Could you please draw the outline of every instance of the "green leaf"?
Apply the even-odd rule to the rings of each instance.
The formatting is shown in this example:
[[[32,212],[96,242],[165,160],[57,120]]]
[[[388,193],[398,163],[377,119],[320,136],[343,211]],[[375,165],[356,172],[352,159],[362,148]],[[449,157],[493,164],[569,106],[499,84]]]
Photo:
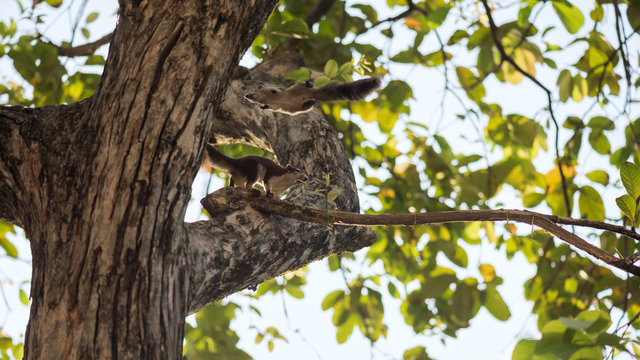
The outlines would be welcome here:
[[[597,22],[602,21],[603,17],[603,9],[599,2],[597,1],[595,1],[595,7],[590,13],[590,15],[591,19]]]
[[[62,0],[46,0],[46,3],[51,6],[56,8],[60,6],[62,4]]]
[[[307,24],[302,20],[296,17],[295,19],[287,21],[274,27],[271,32],[276,35],[281,35],[286,37],[297,38],[305,38],[309,31]]]
[[[573,319],[565,317],[560,317],[559,320],[568,328],[578,330],[585,330],[591,326],[596,320],[597,319],[591,320],[587,320]]]
[[[81,27],[81,32],[83,36],[85,39],[89,39],[90,35],[90,33],[88,29],[84,27],[82,29]]]
[[[285,286],[285,290],[292,296],[296,298],[300,299],[304,298],[304,293],[299,285],[292,284],[292,283],[288,281]]]
[[[605,213],[604,205],[601,198],[599,193],[591,186],[584,186],[579,189],[580,194],[579,201],[579,207],[582,218],[598,221],[604,221]]]
[[[594,182],[601,184],[605,186],[608,185],[609,181],[609,176],[607,172],[602,170],[594,170],[586,175],[588,179],[589,179]]]
[[[12,258],[16,258],[18,257],[18,253],[16,247],[3,235],[5,234],[0,234],[0,248],[3,248],[8,256]]]
[[[485,88],[482,83],[478,81],[478,80],[471,70],[464,67],[458,66],[456,69],[456,73],[460,84],[467,92],[469,98],[477,102],[481,100],[486,94]]]
[[[608,139],[604,134],[603,129],[594,129],[589,135],[589,142],[592,146],[594,150],[595,150],[600,154],[605,155],[609,154],[611,149],[611,145]]]
[[[640,197],[640,168],[633,163],[629,162],[624,162],[621,167],[620,172],[622,182],[627,192],[635,201]]]
[[[627,12],[627,18],[632,28],[638,33],[640,33],[640,4],[636,1],[631,1],[628,3]]]
[[[635,224],[635,217],[637,210],[636,203],[632,197],[628,193],[616,198],[616,204],[624,214],[628,218]]]
[[[86,17],[85,22],[88,24],[94,21],[98,18],[99,15],[98,12],[92,12]]]
[[[314,87],[321,87],[331,82],[331,79],[329,77],[325,76],[320,76],[314,80]]]
[[[24,290],[20,289],[19,292],[19,296],[20,300],[24,305],[28,306],[29,304],[29,298],[26,294]]]
[[[583,99],[587,94],[588,87],[586,79],[585,79],[578,73],[573,77],[572,82],[572,86],[571,97],[575,102],[579,102],[583,100]]]
[[[327,295],[323,301],[322,300],[321,307],[323,311],[325,311],[332,307],[339,301],[343,299],[345,294],[344,290],[336,290]]]
[[[512,353],[512,360],[529,360],[533,359],[533,357],[538,341],[534,340],[528,340],[525,339],[518,341]]]
[[[355,4],[350,7],[359,9],[366,17],[366,19],[373,23],[377,22],[378,17],[377,16],[377,12],[372,6],[363,4]]]
[[[286,73],[284,77],[286,79],[290,79],[299,81],[301,80],[305,80],[309,79],[310,75],[310,71],[307,67],[302,67],[300,68],[290,72]]]
[[[570,72],[565,69],[560,72],[558,78],[557,83],[559,91],[559,97],[562,102],[566,102],[568,100],[571,93],[573,79]]]
[[[325,75],[330,78],[335,78],[338,73],[338,65],[336,61],[332,59],[329,59],[325,65],[324,70]]]
[[[607,117],[601,116],[595,116],[591,118],[587,124],[587,126],[592,128],[594,129],[611,130],[615,129],[615,125],[613,121]]]
[[[530,193],[525,195],[523,198],[523,205],[528,208],[534,207],[541,203],[547,195],[539,193],[533,192],[535,193]]]
[[[434,11],[430,11],[426,19],[426,24],[428,28],[433,30],[437,28],[444,22],[451,7],[445,5],[439,7]]]
[[[339,269],[340,267],[340,259],[338,255],[333,254],[328,257],[328,264],[330,271],[335,271]]]
[[[511,315],[508,307],[501,296],[497,290],[495,286],[488,286],[485,291],[485,296],[484,305],[487,310],[498,320],[505,321],[509,319]]]
[[[611,324],[611,320],[609,316],[606,312],[598,310],[586,310],[579,313],[576,317],[577,320],[593,321],[592,325],[591,325],[585,330],[591,334],[595,334],[604,333],[608,329]]]
[[[578,285],[578,283],[576,279],[574,278],[566,278],[564,282],[564,288],[565,292],[572,294],[573,294],[577,291]]]
[[[421,346],[416,346],[416,347],[406,350],[403,354],[403,360],[431,360],[426,351],[425,347]]]
[[[554,10],[567,30],[572,34],[574,34],[581,28],[584,23],[584,17],[580,10],[575,6],[567,1],[560,0],[558,1],[552,1],[552,5]]]

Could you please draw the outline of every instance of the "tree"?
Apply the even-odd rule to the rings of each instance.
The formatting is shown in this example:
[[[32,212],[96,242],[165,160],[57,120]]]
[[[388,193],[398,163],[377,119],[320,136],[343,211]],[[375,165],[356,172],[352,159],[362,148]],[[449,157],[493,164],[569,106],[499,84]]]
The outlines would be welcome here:
[[[561,223],[563,217],[580,216],[571,224],[588,228],[577,235],[599,240],[599,250],[614,258],[607,263],[635,272],[640,174],[638,150],[640,123],[633,105],[639,76],[630,59],[639,27],[637,3],[597,1],[585,21],[584,10],[567,1],[521,1],[517,7],[490,2],[388,1],[388,7],[332,1],[268,1],[253,5],[229,1],[140,3],[121,0],[116,31],[86,45],[54,44],[38,32],[16,36],[16,22],[1,23],[2,51],[34,93],[27,97],[21,84],[9,83],[0,89],[9,106],[0,107],[0,219],[24,228],[32,248],[31,315],[25,341],[25,358],[91,357],[180,358],[186,315],[230,294],[258,284],[257,296],[282,290],[298,296],[303,279],[295,275],[281,284],[269,279],[328,256],[331,270],[349,272],[353,251],[371,245],[376,237],[370,227],[328,226],[260,212],[258,202],[237,189],[226,189],[207,198],[213,217],[206,222],[182,223],[205,141],[248,144],[275,153],[280,161],[301,167],[314,179],[307,188],[296,186],[286,200],[303,207],[284,215],[295,217],[309,209],[322,209],[327,221],[339,211],[359,211],[358,193],[376,198],[384,214],[498,209],[502,190],[510,187],[525,207],[550,211],[548,222]],[[370,276],[351,275],[344,288],[330,291],[321,306],[332,311],[338,342],[345,342],[356,327],[373,342],[387,333],[381,292],[400,299],[405,322],[417,333],[431,331],[443,337],[455,336],[483,308],[502,321],[511,314],[499,291],[500,269],[482,262],[475,277],[468,275],[468,250],[486,240],[510,258],[522,253],[538,270],[524,286],[542,335],[540,339],[519,341],[513,358],[551,357],[600,358],[608,351],[639,351],[633,342],[640,308],[638,278],[599,262],[545,232],[515,225],[507,214],[505,228],[472,220],[438,225],[376,228],[377,241],[364,255],[369,263],[382,262],[385,272]],[[386,75],[384,87],[371,102],[323,104],[321,111],[293,117],[265,112],[243,101],[244,92],[262,82],[290,83],[311,78],[317,86],[332,80],[352,80],[353,73]],[[398,63],[439,70],[442,83],[442,119],[472,124],[477,136],[466,149],[437,122],[428,124],[412,111],[413,85],[394,76]],[[492,98],[492,87],[533,87],[542,100],[537,113],[511,112],[513,99]],[[101,76],[70,71],[59,59],[87,55],[85,64],[103,64],[93,51],[109,41],[109,53]],[[384,50],[370,39],[371,32],[397,41],[399,31],[412,35],[404,50]],[[206,312],[197,324],[233,317],[233,305]],[[194,345],[203,336],[187,326],[187,354],[193,357],[202,355]],[[248,46],[260,63],[249,70],[237,65]],[[37,1],[22,13],[37,26],[39,19]],[[366,187],[358,191],[349,159],[353,158]],[[406,350],[404,358],[429,358],[423,347]],[[554,15],[557,24],[542,29],[546,15]],[[589,165],[588,156],[603,160],[596,166]],[[619,325],[611,329],[611,316],[620,317]],[[378,138],[364,135],[377,126]],[[12,246],[3,238],[2,245],[10,255]],[[458,104],[450,111],[449,94]],[[228,354],[241,354],[231,343]],[[62,1],[45,1],[59,7]]]

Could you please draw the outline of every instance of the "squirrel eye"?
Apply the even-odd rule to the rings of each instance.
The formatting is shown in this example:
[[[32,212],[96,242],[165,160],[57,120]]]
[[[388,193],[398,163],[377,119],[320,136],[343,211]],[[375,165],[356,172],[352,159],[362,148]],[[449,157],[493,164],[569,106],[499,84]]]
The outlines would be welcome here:
[[[276,94],[277,92],[277,90],[273,89],[271,89],[271,93]]]
[[[259,85],[258,84],[257,89],[262,89],[263,87],[263,85]]]

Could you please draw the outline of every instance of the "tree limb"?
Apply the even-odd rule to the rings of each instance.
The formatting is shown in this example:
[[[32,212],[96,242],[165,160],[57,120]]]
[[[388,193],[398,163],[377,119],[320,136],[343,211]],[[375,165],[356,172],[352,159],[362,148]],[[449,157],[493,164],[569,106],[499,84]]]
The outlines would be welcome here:
[[[190,266],[189,313],[232,293],[258,284],[287,271],[293,270],[334,253],[354,251],[375,242],[375,234],[370,228],[338,227],[332,231],[325,226],[261,213],[246,204],[241,194],[226,190],[211,194],[211,200],[230,206],[233,211],[222,216],[213,216],[210,221],[185,224],[186,244]],[[278,52],[251,70],[240,79],[233,80],[228,88],[220,108],[215,116],[210,141],[217,144],[246,143],[273,152],[281,164],[291,164],[303,170],[309,177],[309,186],[302,191],[301,186],[295,186],[287,199],[307,207],[323,208],[327,203],[325,195],[328,190],[340,190],[335,202],[338,209],[359,212],[359,201],[353,170],[337,132],[318,111],[292,116],[262,110],[244,99],[245,92],[263,82],[282,81],[281,76],[301,65],[301,59],[293,47],[283,47],[284,57]],[[328,175],[330,184],[328,189],[325,180]]]
[[[58,54],[62,56],[72,57],[79,56],[88,56],[94,54],[97,49],[106,44],[111,42],[114,33],[110,33],[93,42],[77,46],[58,46]]]
[[[573,246],[610,265],[640,277],[640,267],[634,266],[632,262],[614,256],[602,249],[591,244],[580,237],[558,226],[554,221],[560,219],[555,216],[551,216],[529,211],[508,209],[490,210],[444,211],[410,214],[384,214],[372,215],[338,211],[326,211],[300,206],[283,201],[270,199],[261,196],[257,197],[245,189],[227,187],[218,191],[222,194],[212,194],[202,200],[203,206],[214,216],[223,216],[233,209],[242,206],[247,206],[261,212],[283,216],[304,221],[314,222],[328,226],[335,225],[374,226],[405,225],[412,226],[417,225],[456,222],[489,221],[512,221],[537,226],[556,236],[561,240]],[[219,200],[228,197],[233,198],[233,208],[227,202]],[[564,223],[571,223],[568,219],[563,218]],[[575,226],[581,223],[575,221]],[[237,204],[243,202],[241,206]]]

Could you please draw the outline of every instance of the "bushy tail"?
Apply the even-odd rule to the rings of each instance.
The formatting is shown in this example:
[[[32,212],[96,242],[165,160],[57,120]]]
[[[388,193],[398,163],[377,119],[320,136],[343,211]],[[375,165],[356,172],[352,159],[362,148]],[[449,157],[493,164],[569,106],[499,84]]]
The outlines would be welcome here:
[[[357,101],[361,100],[374,90],[380,86],[381,82],[380,77],[373,77],[359,80],[353,82],[340,84],[336,83],[330,83],[316,90],[315,99],[319,102],[327,102],[339,100]]]
[[[206,144],[206,152],[203,158],[202,165],[207,171],[211,172],[211,167],[221,171],[229,172],[233,168],[232,165],[234,159],[227,156],[220,151],[214,146],[210,144]]]

